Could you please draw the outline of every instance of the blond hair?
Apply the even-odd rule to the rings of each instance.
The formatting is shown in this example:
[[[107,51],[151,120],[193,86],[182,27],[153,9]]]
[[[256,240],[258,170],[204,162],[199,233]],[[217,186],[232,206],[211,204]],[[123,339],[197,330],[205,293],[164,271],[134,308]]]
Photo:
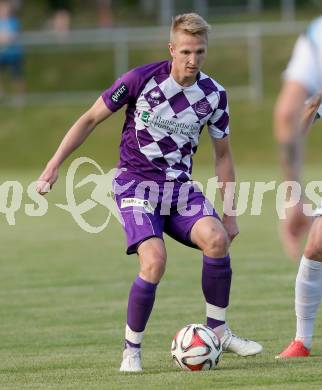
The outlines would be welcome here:
[[[211,28],[209,24],[199,15],[195,13],[187,13],[185,14],[181,14],[173,17],[170,31],[170,41],[173,42],[173,37],[175,33],[179,31],[194,35],[202,35],[208,38],[208,33]]]

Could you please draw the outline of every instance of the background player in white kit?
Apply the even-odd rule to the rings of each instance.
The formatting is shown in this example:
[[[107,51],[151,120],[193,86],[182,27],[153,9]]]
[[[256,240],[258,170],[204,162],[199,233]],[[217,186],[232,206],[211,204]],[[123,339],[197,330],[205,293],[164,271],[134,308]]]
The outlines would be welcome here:
[[[221,339],[224,350],[244,356],[260,353],[263,347],[256,342],[235,336],[227,326],[225,316],[229,301],[231,278],[230,258],[228,251],[230,243],[238,233],[236,217],[224,214],[221,221],[211,205],[204,214],[206,201],[202,193],[194,191],[191,184],[192,156],[196,151],[202,128],[207,125],[216,156],[216,171],[219,181],[225,183],[235,181],[234,168],[229,142],[229,117],[226,93],[221,85],[200,71],[207,54],[208,25],[198,14],[183,14],[173,20],[169,47],[172,61],[162,61],[135,68],[125,74],[103,93],[91,109],[80,118],[69,131],[39,179],[38,192],[43,193],[47,182],[51,186],[57,179],[59,166],[74,149],[80,145],[97,125],[123,106],[127,104],[126,117],[122,133],[119,168],[121,172],[115,180],[115,198],[125,223],[124,228],[127,239],[127,254],[137,253],[140,261],[140,271],[132,286],[129,294],[125,343],[121,371],[141,371],[141,343],[146,325],[153,307],[157,286],[165,271],[166,251],[163,239],[164,232],[183,244],[201,249],[203,253],[202,288],[206,301],[207,325],[213,328]],[[142,206],[146,193],[139,198],[135,188],[146,180],[155,183],[159,190],[153,212]],[[178,207],[178,196],[182,183],[189,187],[188,207],[199,206],[201,210],[192,216],[183,216]],[[169,182],[173,183],[173,194],[169,215],[162,215],[160,201]],[[140,204],[143,223],[139,226],[136,222],[136,209]],[[135,183],[124,192],[118,193],[118,188],[131,182]]]
[[[281,158],[286,180],[293,181],[299,181],[302,162],[303,143],[304,135],[312,123],[315,117],[321,116],[321,106],[322,70],[322,16],[311,23],[305,34],[301,35],[297,42],[291,59],[284,75],[285,79],[275,110],[275,133],[280,146]],[[315,319],[322,295],[322,207],[315,212],[316,217],[311,227],[299,268],[295,288],[295,306],[297,321],[295,338],[287,348],[275,357],[280,358],[304,357],[310,354]],[[303,212],[303,200],[287,212],[287,219],[281,226],[283,240],[286,249],[290,255],[294,257],[298,256],[300,238],[309,226],[310,222]],[[314,95],[305,109],[305,100]],[[302,118],[303,110],[305,115],[304,122]]]

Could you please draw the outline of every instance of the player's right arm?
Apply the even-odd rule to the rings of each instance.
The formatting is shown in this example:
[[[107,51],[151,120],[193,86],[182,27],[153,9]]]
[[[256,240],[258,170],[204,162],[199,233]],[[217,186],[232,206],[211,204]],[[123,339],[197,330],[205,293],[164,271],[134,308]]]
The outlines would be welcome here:
[[[107,106],[102,97],[99,97],[92,107],[79,118],[66,134],[54,155],[47,164],[45,169],[40,176],[37,182],[37,192],[44,194],[49,191],[58,178],[58,171],[60,166],[67,157],[76,149],[81,145],[98,124],[105,120],[113,113]]]
[[[123,75],[113,83],[111,87],[104,91],[91,108],[77,120],[65,136],[56,152],[47,165],[44,171],[38,180],[37,190],[41,195],[49,191],[49,190],[56,181],[58,177],[58,169],[63,162],[77,147],[81,145],[98,124],[109,117],[110,115],[131,102],[136,98],[142,82],[142,78],[139,71],[133,69]]]
[[[292,181],[300,181],[300,177],[302,162],[303,147],[305,134],[309,131],[318,111],[321,99],[319,94],[314,95],[312,99],[305,104],[307,97],[316,92],[320,85],[320,70],[317,66],[317,51],[319,40],[319,34],[315,34],[314,25],[312,25],[305,34],[300,37],[295,46],[292,57],[284,74],[284,84],[276,104],[274,121],[275,123],[275,135],[280,151],[280,158],[285,180]],[[287,209],[287,215],[286,219],[281,221],[280,226],[280,230],[281,240],[285,250],[291,258],[298,258],[301,252],[301,237],[309,228],[311,221],[303,212],[303,200],[301,199],[295,206]]]

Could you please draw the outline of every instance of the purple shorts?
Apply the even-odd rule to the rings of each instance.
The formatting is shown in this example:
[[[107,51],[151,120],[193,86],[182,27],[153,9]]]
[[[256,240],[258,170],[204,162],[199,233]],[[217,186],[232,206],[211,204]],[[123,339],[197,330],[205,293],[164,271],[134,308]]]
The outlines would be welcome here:
[[[163,232],[178,241],[188,246],[196,248],[196,246],[191,242],[190,235],[191,230],[196,221],[206,216],[212,216],[220,220],[218,215],[210,203],[204,196],[199,188],[190,182],[186,183],[173,182],[171,181],[160,184],[152,181],[139,181],[126,177],[126,179],[120,178],[114,179],[114,190],[115,198],[120,214],[127,241],[127,254],[131,254],[136,253],[139,245],[144,241],[152,237],[157,237],[163,240]]]

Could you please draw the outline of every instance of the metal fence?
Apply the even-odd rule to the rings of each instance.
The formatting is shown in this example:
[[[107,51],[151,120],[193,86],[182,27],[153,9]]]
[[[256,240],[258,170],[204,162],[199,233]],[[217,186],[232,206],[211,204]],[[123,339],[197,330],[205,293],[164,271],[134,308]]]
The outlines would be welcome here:
[[[159,14],[159,23],[163,25],[167,25],[172,16],[178,13],[187,12],[192,9],[201,15],[205,16],[217,14],[225,15],[233,13],[241,13],[258,14],[262,12],[264,8],[264,0],[242,0],[238,1],[216,0],[192,0],[188,1],[170,0],[158,0],[160,1],[152,0],[141,0],[141,4],[144,8],[152,10],[153,5],[159,9],[158,16]],[[285,21],[294,21],[296,12],[296,0],[279,0],[281,19]]]
[[[167,44],[169,35],[169,28],[159,27],[150,27],[148,28],[129,28],[77,30],[72,31],[67,35],[58,35],[51,32],[25,32],[22,36],[22,43],[27,51],[36,49],[41,50],[72,50],[94,46],[103,50],[107,47],[114,47],[114,74],[116,78],[129,69],[129,46],[134,45],[154,48],[158,44]],[[260,100],[263,94],[262,38],[268,36],[282,36],[298,34],[304,30],[307,24],[306,22],[270,22],[268,23],[228,24],[214,26],[209,37],[209,42],[223,42],[228,45],[233,44],[237,40],[244,39],[247,44],[248,72],[248,82],[244,85],[230,87],[230,97],[235,98],[246,98]],[[71,92],[67,93],[61,91],[57,93],[46,94],[47,101],[57,100],[61,101],[66,100],[73,102],[87,99],[97,95],[96,91]],[[43,101],[44,94],[33,93],[26,96],[29,103]]]

